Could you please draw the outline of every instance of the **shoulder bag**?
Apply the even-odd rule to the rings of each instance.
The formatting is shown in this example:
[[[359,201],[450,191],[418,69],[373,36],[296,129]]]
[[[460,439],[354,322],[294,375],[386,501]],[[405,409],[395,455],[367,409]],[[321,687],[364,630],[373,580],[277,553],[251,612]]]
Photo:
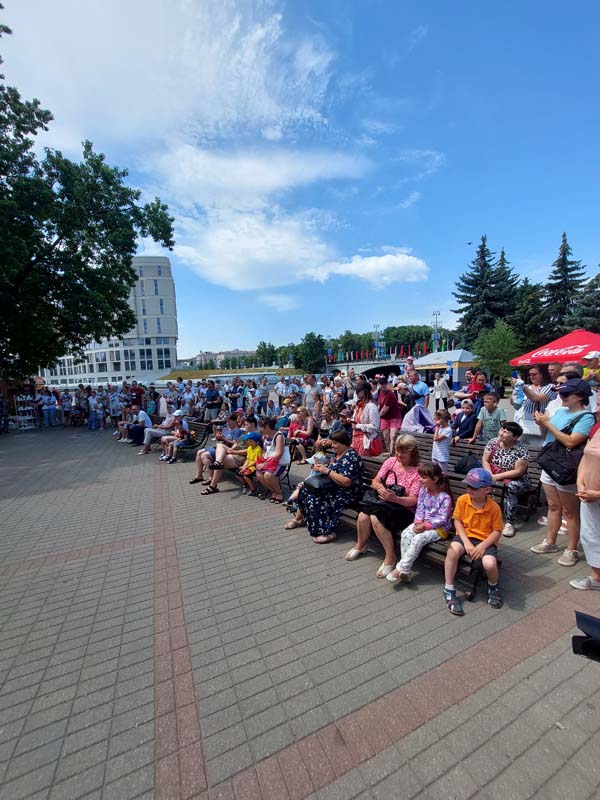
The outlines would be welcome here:
[[[558,484],[564,486],[576,483],[578,466],[583,454],[583,444],[574,448],[568,448],[555,439],[543,447],[537,458],[537,462],[548,475]],[[585,412],[574,418],[561,432],[570,435],[578,421],[588,414],[595,416],[590,412]]]

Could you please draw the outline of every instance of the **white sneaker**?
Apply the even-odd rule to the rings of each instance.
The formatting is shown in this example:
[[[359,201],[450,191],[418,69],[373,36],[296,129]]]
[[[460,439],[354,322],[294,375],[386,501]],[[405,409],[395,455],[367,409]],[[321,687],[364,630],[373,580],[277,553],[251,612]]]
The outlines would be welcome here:
[[[538,554],[553,553],[560,551],[556,544],[550,544],[545,538],[539,545],[535,545],[530,547],[530,551]]]
[[[515,536],[515,529],[513,525],[509,522],[507,522],[504,526],[502,532],[503,537],[511,538]]]
[[[579,560],[580,556],[578,550],[571,550],[565,549],[562,555],[559,557],[558,562],[560,565],[570,567],[575,565]]]
[[[591,576],[587,576],[587,577],[579,579],[575,579],[570,581],[570,587],[580,590],[589,590],[593,589],[600,590],[600,581],[597,581],[591,578]]]
[[[117,430],[112,433],[113,436],[119,436],[119,431]]]
[[[548,523],[548,517],[546,516],[542,516],[537,520],[537,524],[541,526],[546,526]]]

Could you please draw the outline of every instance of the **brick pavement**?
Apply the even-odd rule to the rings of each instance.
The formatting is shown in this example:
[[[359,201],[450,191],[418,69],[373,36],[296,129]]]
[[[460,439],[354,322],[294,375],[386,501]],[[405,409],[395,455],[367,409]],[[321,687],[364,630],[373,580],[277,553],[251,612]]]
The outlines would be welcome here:
[[[24,798],[289,798],[472,797],[591,797],[599,789],[600,699],[597,666],[569,654],[574,607],[600,613],[600,597],[569,590],[567,579],[586,572],[584,563],[569,571],[527,550],[539,534],[534,528],[503,544],[505,608],[495,613],[481,600],[468,605],[463,619],[449,617],[441,600],[441,571],[422,567],[414,585],[397,589],[375,579],[376,556],[349,565],[343,559],[348,540],[324,547],[314,545],[303,529],[284,533],[282,509],[243,496],[229,483],[217,496],[201,497],[198,486],[189,487],[190,465],[164,466],[128,447],[116,445],[109,434],[58,430],[0,438],[2,534],[0,538],[0,800]]]

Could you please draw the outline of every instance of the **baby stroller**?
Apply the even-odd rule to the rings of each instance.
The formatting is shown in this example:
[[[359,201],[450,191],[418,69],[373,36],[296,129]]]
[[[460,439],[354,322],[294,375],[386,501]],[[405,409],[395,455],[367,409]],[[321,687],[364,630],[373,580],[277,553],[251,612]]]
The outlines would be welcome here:
[[[71,426],[79,427],[85,424],[85,420],[83,414],[81,410],[78,406],[73,406],[70,417],[70,422]]]

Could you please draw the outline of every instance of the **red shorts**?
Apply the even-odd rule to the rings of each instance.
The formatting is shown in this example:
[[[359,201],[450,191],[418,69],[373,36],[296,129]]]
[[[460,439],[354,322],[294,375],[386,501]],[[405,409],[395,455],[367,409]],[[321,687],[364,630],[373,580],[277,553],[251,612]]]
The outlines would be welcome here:
[[[402,422],[401,418],[396,419],[380,419],[380,430],[400,429]]]

